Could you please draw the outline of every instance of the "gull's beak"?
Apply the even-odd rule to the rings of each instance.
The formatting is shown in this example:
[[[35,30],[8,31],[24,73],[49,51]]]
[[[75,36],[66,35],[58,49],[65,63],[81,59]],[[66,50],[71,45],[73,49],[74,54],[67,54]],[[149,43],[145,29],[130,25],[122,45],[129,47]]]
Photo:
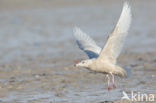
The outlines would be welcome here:
[[[82,59],[77,59],[72,62],[76,63],[79,63],[81,60]]]
[[[76,63],[74,65],[74,67],[77,67],[77,62],[78,64],[81,60],[82,59],[77,59],[72,62]]]

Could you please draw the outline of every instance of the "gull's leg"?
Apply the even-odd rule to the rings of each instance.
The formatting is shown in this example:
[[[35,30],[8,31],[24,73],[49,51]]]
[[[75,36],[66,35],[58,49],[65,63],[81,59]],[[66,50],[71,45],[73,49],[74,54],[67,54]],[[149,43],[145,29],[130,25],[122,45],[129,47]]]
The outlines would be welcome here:
[[[111,89],[110,84],[110,78],[108,74],[106,75],[107,79],[107,84],[108,82],[107,87],[109,91]]]
[[[110,73],[112,77],[113,88],[116,88],[116,85],[114,79],[114,75],[111,73]]]

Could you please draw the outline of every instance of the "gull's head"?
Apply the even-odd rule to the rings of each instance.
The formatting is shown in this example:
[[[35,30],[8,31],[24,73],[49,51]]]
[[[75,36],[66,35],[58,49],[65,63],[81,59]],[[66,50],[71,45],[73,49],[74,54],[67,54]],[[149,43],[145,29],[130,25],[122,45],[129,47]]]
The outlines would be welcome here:
[[[88,66],[92,64],[92,60],[91,59],[89,60],[83,60],[80,62],[74,65],[77,67],[83,67],[87,68],[90,67]]]

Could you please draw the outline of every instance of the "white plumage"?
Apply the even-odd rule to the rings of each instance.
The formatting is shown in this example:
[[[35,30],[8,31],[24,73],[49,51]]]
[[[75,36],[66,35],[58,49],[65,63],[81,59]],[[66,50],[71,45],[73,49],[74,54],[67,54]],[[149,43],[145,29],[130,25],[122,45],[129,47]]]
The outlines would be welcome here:
[[[112,77],[113,86],[116,87],[114,81],[114,74],[122,77],[126,76],[126,74],[125,70],[120,67],[121,66],[116,65],[116,60],[120,53],[123,45],[124,40],[128,33],[129,28],[131,23],[131,11],[130,7],[127,2],[125,2],[119,19],[117,23],[117,24],[112,32],[109,36],[105,45],[102,50],[100,47],[96,45],[95,41],[89,37],[89,36],[80,30],[79,28],[75,28],[74,33],[76,41],[78,45],[81,50],[85,51],[89,57],[91,59],[81,61],[81,62],[75,65],[78,67],[85,67],[94,71],[106,73],[111,75]],[[109,85],[109,75],[107,75],[108,81],[108,89],[110,88]]]
[[[97,45],[93,39],[89,37],[86,33],[82,32],[79,28],[75,27],[74,34],[76,41],[78,45],[81,50],[85,51],[85,52],[88,56],[90,58],[94,58],[98,57],[99,53],[101,52],[101,48],[98,46]]]
[[[105,59],[109,59],[110,61],[111,62],[115,64],[116,62],[116,60],[120,53],[123,46],[124,40],[128,33],[128,30],[130,26],[131,20],[131,11],[130,7],[127,2],[125,2],[123,8],[122,12],[117,24],[114,29],[112,33],[110,34],[106,43],[101,53],[100,52],[100,57],[98,58]]]

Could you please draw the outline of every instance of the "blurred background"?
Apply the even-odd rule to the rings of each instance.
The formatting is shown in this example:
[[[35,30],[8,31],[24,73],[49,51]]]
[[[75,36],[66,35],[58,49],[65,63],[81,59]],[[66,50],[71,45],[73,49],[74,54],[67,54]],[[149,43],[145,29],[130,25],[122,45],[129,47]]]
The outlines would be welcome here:
[[[118,88],[108,95],[106,88],[105,77],[101,74],[90,73],[90,71],[83,69],[77,69],[73,67],[74,62],[73,61],[77,59],[86,59],[87,57],[77,46],[74,40],[73,33],[73,29],[75,26],[79,27],[97,41],[97,44],[103,47],[107,37],[113,29],[117,22],[121,12],[124,0],[0,0],[0,101],[5,102],[44,102],[69,103],[73,101],[88,103],[93,102],[101,103],[103,101],[113,101],[120,100],[122,90],[128,91],[132,90],[141,91],[149,93],[156,93],[155,82],[151,82],[156,80],[155,74],[156,60],[156,12],[155,14],[156,6],[156,0],[128,0],[131,7],[133,16],[132,23],[128,36],[125,42],[124,49],[119,59],[119,64],[126,68],[132,68],[132,76],[126,80],[119,80]]]

